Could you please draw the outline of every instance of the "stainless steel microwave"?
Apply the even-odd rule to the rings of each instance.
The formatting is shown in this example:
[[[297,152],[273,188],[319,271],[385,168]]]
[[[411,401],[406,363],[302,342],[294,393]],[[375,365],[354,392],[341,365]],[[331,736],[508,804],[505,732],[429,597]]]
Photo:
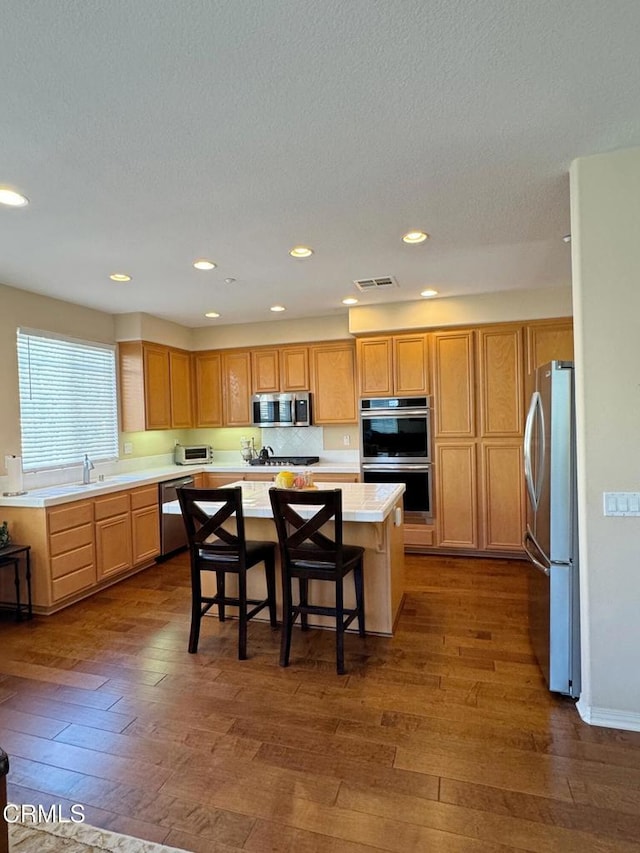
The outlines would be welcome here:
[[[294,392],[290,393],[267,393],[252,395],[252,418],[254,426],[267,427],[278,427],[311,426],[311,396],[309,392]]]
[[[185,446],[178,444],[175,447],[175,464],[183,465],[198,464],[205,464],[212,462],[212,447],[209,445],[199,445]]]

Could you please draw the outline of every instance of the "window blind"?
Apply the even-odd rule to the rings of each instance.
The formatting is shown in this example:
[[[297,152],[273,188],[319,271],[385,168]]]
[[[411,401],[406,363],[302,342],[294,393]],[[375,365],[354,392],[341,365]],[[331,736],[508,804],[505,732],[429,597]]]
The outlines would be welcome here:
[[[115,346],[71,339],[45,332],[18,329],[17,341],[23,465],[25,472],[80,464],[87,453],[93,462],[115,459],[118,454],[118,427],[115,352]]]

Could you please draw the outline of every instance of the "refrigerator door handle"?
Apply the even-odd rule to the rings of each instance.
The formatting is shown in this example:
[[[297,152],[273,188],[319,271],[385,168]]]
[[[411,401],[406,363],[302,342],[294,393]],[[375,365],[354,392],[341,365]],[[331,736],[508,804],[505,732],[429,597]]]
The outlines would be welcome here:
[[[523,547],[533,565],[546,575],[547,577],[550,576],[550,562],[546,565],[539,560],[537,555],[533,553],[528,546],[529,541],[533,544],[536,549],[537,553],[545,559],[543,551],[532,532],[528,524],[523,539]]]
[[[535,410],[537,403],[538,392],[535,392],[531,398],[530,404],[525,423],[523,448],[524,460],[524,469],[525,481],[531,505],[535,511],[537,508],[537,501],[533,479],[531,463],[532,438],[533,424],[535,416]]]
[[[540,393],[536,391],[532,396],[525,424],[523,447],[525,481],[531,505],[534,511],[538,510],[541,494],[546,450],[544,418]],[[532,441],[534,424],[536,417],[540,420],[538,432],[539,442],[538,469],[535,474],[535,480],[532,468]]]

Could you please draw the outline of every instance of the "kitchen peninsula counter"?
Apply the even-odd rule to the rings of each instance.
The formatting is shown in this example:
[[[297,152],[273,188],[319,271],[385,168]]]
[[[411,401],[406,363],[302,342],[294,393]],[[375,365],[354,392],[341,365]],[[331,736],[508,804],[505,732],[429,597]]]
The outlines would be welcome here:
[[[367,633],[391,636],[402,604],[404,592],[404,554],[402,498],[405,488],[404,484],[324,483],[320,480],[315,483],[318,489],[341,489],[343,497],[343,537],[345,544],[364,546],[365,616]],[[228,485],[241,487],[247,539],[277,540],[269,494],[272,483],[239,481]],[[326,583],[311,581],[310,600],[317,604],[332,605],[333,589]],[[247,576],[249,597],[260,598],[266,597],[263,571],[250,571]],[[345,584],[345,608],[355,607],[353,583],[348,579]],[[204,574],[203,579],[203,594],[215,594],[215,579]],[[317,615],[310,624],[333,628],[335,620]],[[165,505],[165,511],[180,513],[178,501]],[[313,508],[300,506],[300,516],[312,516]],[[278,612],[281,619],[281,595],[278,591]]]

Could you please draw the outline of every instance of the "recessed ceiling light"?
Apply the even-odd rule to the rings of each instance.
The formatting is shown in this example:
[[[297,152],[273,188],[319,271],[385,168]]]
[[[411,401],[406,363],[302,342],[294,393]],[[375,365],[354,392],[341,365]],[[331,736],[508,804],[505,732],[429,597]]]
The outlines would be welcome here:
[[[210,270],[215,268],[216,264],[211,261],[207,259],[197,259],[193,264],[194,268],[201,270]]]
[[[26,206],[29,202],[27,198],[21,194],[8,188],[0,188],[0,203],[7,206],[18,207]]]
[[[423,242],[427,240],[429,235],[425,232],[421,231],[411,231],[403,235],[402,239],[405,243],[410,244],[418,244]]]
[[[438,295],[438,291],[434,289],[424,289],[420,294],[421,296],[426,298],[433,297],[437,295]]]
[[[212,312],[206,312],[204,316],[208,318],[219,318],[220,314],[214,311],[210,311]]]
[[[571,234],[568,234],[564,236],[562,238],[565,243],[570,243],[571,241]]]
[[[225,278],[224,282],[228,285],[230,285],[236,282],[236,279],[231,277],[227,277],[229,278]]]
[[[342,300],[342,304],[349,305],[353,305],[358,303],[358,299],[351,297],[349,297]]]
[[[112,280],[116,282],[127,282],[131,280],[131,276],[127,274],[121,273],[113,273],[108,277]]]
[[[287,309],[283,306],[279,305],[273,305],[275,306],[271,306],[270,310],[273,312],[282,312],[286,310]]]
[[[308,258],[313,254],[313,250],[311,248],[304,246],[296,246],[290,250],[289,253],[293,258]]]

